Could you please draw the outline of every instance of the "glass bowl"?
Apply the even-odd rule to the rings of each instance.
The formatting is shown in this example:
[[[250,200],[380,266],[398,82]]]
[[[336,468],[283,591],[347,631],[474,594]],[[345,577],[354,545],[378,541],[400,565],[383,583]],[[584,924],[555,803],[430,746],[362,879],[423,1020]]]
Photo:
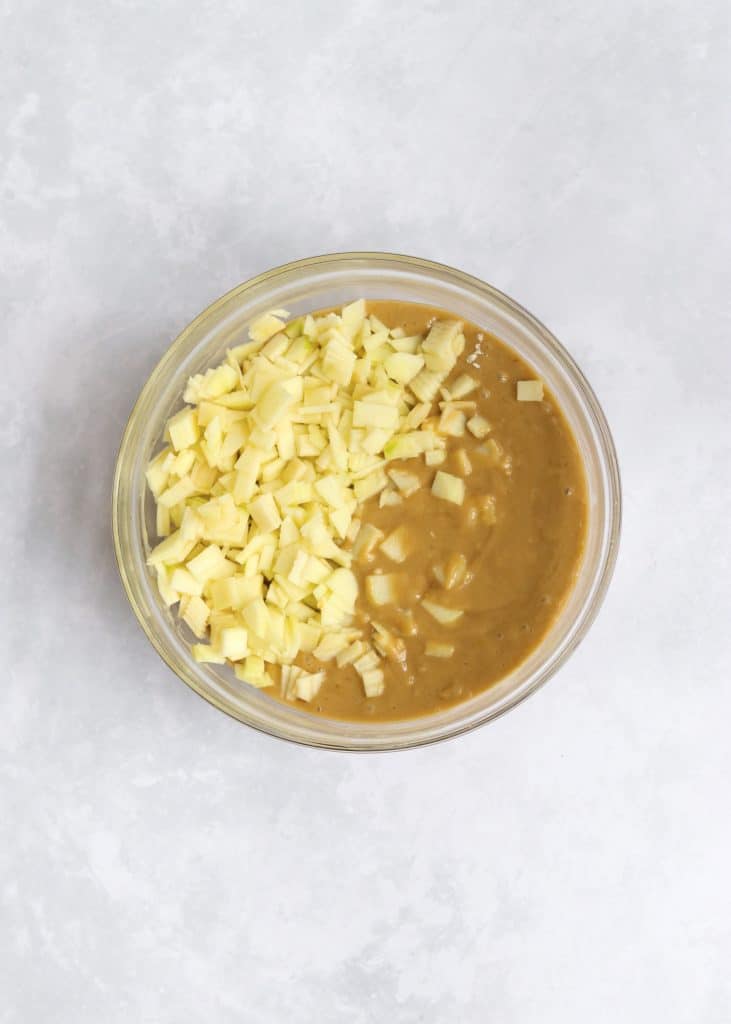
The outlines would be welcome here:
[[[151,374],[132,412],[121,443],[113,485],[113,532],[119,571],[134,612],[153,646],[171,669],[196,692],[229,716],[272,735],[313,746],[351,750],[379,750],[407,748],[451,737],[484,724],[513,707],[548,680],[584,637],[606,593],[615,561],[620,529],[620,482],[614,446],[603,412],[582,373],[555,337],[519,304],[484,282],[447,266],[411,257],[380,253],[345,253],[306,259],[281,266],[241,284],[213,303],[179,335]],[[145,484],[145,466],[159,447],[165,422],[181,405],[186,378],[222,361],[227,348],[246,340],[248,323],[267,310],[283,307],[295,315],[361,298],[413,301],[439,307],[482,327],[513,347],[552,391],[570,423],[583,458],[587,482],[589,513],[585,550],[576,581],[560,613],[538,648],[506,678],[468,701],[424,717],[384,723],[347,722],[323,718],[278,701],[236,679],[230,667],[196,664],[188,648],[193,636],[159,597],[155,578],[146,565],[146,558],[155,541],[154,501]]]

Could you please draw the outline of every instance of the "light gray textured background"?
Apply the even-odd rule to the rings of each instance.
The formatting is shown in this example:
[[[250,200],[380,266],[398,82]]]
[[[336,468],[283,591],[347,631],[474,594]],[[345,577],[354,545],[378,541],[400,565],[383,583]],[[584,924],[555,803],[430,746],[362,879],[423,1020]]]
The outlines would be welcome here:
[[[0,1023],[187,1022],[591,1024],[726,1024],[731,1012],[729,592],[730,265],[729,12],[728,0],[505,2],[221,3],[0,0],[0,300],[3,366],[0,382],[2,686],[0,704]],[[359,247],[418,254],[460,266],[516,296],[555,330],[588,374],[613,426],[625,482],[625,530],[616,579],[600,618],[578,653],[545,690],[495,725],[447,745],[403,755],[356,757],[298,749],[253,733],[208,707],[161,666],[132,617],[114,569],[109,524],[110,487],[117,443],[138,389],[170,340],[209,300],[256,272],[297,257]]]

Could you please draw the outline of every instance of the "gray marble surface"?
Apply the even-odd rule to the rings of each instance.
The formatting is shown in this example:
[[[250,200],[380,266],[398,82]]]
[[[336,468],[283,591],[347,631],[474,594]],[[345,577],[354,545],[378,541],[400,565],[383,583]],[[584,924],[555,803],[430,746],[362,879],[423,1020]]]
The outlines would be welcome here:
[[[725,0],[457,3],[237,3],[4,0],[0,5],[0,301],[4,371],[0,379],[0,455],[3,483],[0,732],[0,1022],[190,1022],[596,1024],[726,1024],[730,1013],[729,632],[730,235],[729,8]],[[358,248],[407,252],[458,265],[514,295],[547,322],[572,351],[598,392],[615,434],[625,483],[625,529],[615,581],[600,618],[580,650],[547,688],[498,723],[452,743],[408,754],[361,757],[298,749],[253,733],[202,702],[161,665],[132,617],[115,572],[109,526],[110,485],[119,436],[140,386],[170,340],[210,300],[255,272],[306,254]]]

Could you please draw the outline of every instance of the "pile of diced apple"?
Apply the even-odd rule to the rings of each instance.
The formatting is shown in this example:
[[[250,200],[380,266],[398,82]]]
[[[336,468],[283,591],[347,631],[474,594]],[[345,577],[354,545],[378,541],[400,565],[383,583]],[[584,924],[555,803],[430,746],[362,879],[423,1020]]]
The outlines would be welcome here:
[[[192,649],[199,662],[232,663],[239,678],[259,688],[273,685],[267,666],[279,665],[285,695],[307,701],[316,697],[326,671],[307,672],[294,663],[300,653],[310,653],[322,663],[352,664],[360,675],[367,697],[379,696],[385,686],[381,658],[386,641],[375,631],[370,639],[353,623],[358,584],[350,564],[373,538],[373,528],[359,522],[358,507],[377,494],[380,505],[399,504],[419,487],[418,476],[388,463],[421,457],[434,468],[443,462],[448,439],[463,437],[466,430],[482,440],[490,428],[467,399],[478,383],[464,374],[447,389],[443,386],[465,344],[460,322],[436,322],[425,336],[408,336],[368,315],[362,299],[333,313],[286,322],[287,311],[268,313],[251,326],[249,342],[228,351],[224,363],[190,379],[184,395],[186,406],[166,423],[166,446],[150,463],[146,476],[157,505],[157,533],[164,538],[148,555],[164,601],[179,604],[179,614],[200,641]],[[437,469],[432,489],[434,496],[460,505],[466,486],[461,478]],[[396,564],[407,556],[407,537],[398,531],[382,541],[383,550]],[[368,594],[375,604],[390,600],[389,577],[368,577]],[[438,622],[454,621],[462,613],[424,601],[424,607]],[[433,654],[447,657],[446,645]],[[432,412],[439,396],[439,414]]]

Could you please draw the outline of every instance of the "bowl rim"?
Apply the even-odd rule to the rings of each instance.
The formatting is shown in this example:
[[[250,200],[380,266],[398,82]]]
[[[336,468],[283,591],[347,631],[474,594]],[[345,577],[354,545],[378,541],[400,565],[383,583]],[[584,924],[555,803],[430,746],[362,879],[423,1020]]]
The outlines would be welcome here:
[[[486,725],[512,710],[547,683],[586,637],[603,603],[615,569],[621,535],[623,495],[616,447],[602,407],[593,389],[572,356],[545,324],[513,298],[487,282],[450,265],[419,257],[384,251],[346,251],[321,254],[284,263],[245,280],[215,299],[180,331],[163,353],[144,383],[126,421],[116,456],[111,496],[111,521],[116,565],[126,596],[138,622],[151,645],[168,668],[202,699],[237,722],[255,729],[262,734],[300,746],[344,752],[381,753],[409,750],[444,742]],[[600,437],[607,461],[608,490],[613,499],[611,507],[611,529],[606,552],[590,603],[584,610],[579,629],[552,661],[547,671],[540,672],[530,685],[516,691],[497,707],[486,710],[479,718],[452,725],[439,734],[413,738],[394,743],[373,741],[370,747],[290,736],[265,723],[241,718],[214,693],[198,685],[192,677],[183,676],[173,666],[158,635],[149,625],[136,601],[125,563],[120,527],[119,502],[123,455],[127,447],[138,410],[191,334],[210,317],[238,295],[285,274],[322,265],[375,260],[409,265],[424,271],[447,274],[458,282],[500,303],[529,323],[570,372],[581,387],[592,422]]]

